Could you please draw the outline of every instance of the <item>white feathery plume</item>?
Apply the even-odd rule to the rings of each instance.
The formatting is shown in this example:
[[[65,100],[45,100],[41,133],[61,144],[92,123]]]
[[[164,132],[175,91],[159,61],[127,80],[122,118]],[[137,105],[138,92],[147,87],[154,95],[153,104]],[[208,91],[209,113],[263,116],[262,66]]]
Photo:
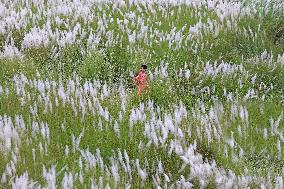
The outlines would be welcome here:
[[[40,141],[39,146],[41,157],[43,155],[44,149],[42,143]]]
[[[106,108],[104,112],[104,117],[106,121],[109,121],[109,116],[110,118],[109,113],[109,112],[107,108]]]
[[[119,122],[122,122],[123,116],[121,110],[119,113]]]
[[[99,117],[99,121],[98,125],[100,130],[103,130],[103,127],[101,117]]]
[[[284,188],[283,179],[283,177],[279,176],[276,177],[275,185],[275,189],[280,189]]]
[[[83,166],[82,159],[80,156],[78,161],[79,167],[80,168],[78,169],[83,170]]]
[[[135,161],[138,173],[138,174],[143,182],[147,179],[147,174],[146,170],[143,170],[140,168],[139,159],[135,159],[137,160]]]
[[[175,133],[175,128],[173,123],[172,118],[169,114],[165,114],[164,117],[164,125],[173,133]]]
[[[69,153],[69,149],[68,145],[65,146],[65,150],[64,153],[65,151],[65,156],[68,157]]]
[[[83,175],[82,170],[80,170],[79,175],[79,180],[82,185],[84,183],[84,179]]]
[[[131,184],[126,183],[125,188],[126,189],[131,189]]]
[[[141,152],[144,148],[145,150],[145,145],[142,140],[141,142],[140,140],[138,147],[138,150]]]
[[[120,129],[117,121],[115,121],[114,126],[114,130],[117,136],[120,137]]]
[[[162,162],[160,159],[158,162],[158,172],[159,174],[163,174],[164,173],[164,169],[162,163]]]
[[[8,59],[19,58],[21,60],[23,59],[24,55],[14,44],[6,44],[5,43],[3,52],[0,52],[0,59],[4,59],[2,58]]]
[[[189,69],[186,69],[185,74],[185,78],[188,79],[189,78],[191,74]]]
[[[110,185],[108,184],[110,183],[107,183],[105,189],[111,189]]]
[[[162,136],[161,142],[163,145],[168,137],[168,135],[169,131],[168,128],[163,126],[162,124],[161,126]],[[146,125],[145,126],[146,128]]]
[[[239,115],[240,117],[243,122],[245,121],[245,116],[244,107],[242,106],[240,106],[240,110]]]
[[[39,122],[33,121],[32,124],[32,137],[35,137],[36,133],[39,132],[40,127],[38,123]]]
[[[36,149],[32,148],[32,156],[34,163],[35,161],[36,155],[35,154],[35,150]]]
[[[66,98],[66,94],[64,90],[64,88],[61,82],[60,81],[58,92],[59,97],[62,99],[63,107],[65,104]]]
[[[52,189],[56,189],[56,170],[54,165],[52,165],[52,167],[47,171],[44,165],[43,168],[43,172],[42,174],[45,179],[47,183],[47,188]]]
[[[239,158],[242,158],[244,154],[244,152],[242,148],[240,146],[239,153]]]
[[[97,188],[104,188],[104,186],[103,181],[104,181],[102,176],[100,176],[99,179],[99,187]]]
[[[91,189],[99,189],[94,179],[92,178],[90,178],[91,184]]]
[[[12,186],[12,188],[23,189],[29,189],[34,188],[36,187],[36,183],[31,180],[29,180],[28,173],[26,172],[24,173],[20,176],[18,178],[18,176],[14,179],[13,179],[11,184]]]
[[[5,172],[4,171],[1,178],[1,182],[3,185],[6,184],[7,180],[7,177]]]
[[[99,163],[101,170],[104,170],[104,163],[100,153],[100,150],[98,149],[96,149],[96,155],[97,159],[99,162]]]
[[[74,182],[72,173],[67,173],[65,172],[64,176],[61,183],[63,189],[72,189],[74,184],[73,182]]]
[[[130,182],[132,179],[132,172],[130,164],[130,160],[128,155],[125,149],[124,152],[124,156],[126,163],[127,171],[130,178]]]
[[[174,143],[174,149],[176,154],[178,155],[182,155],[184,151],[183,152],[183,147],[180,145],[178,141],[177,141],[175,142]]]
[[[231,148],[232,150],[234,148],[235,144],[234,138],[233,135],[234,134],[232,130],[231,132],[231,136],[227,141],[227,142]]]
[[[5,95],[8,97],[10,93],[9,88],[7,87],[5,87]]]
[[[241,138],[242,136],[242,129],[240,125],[238,125],[238,134]]]
[[[123,168],[126,173],[128,172],[127,168],[124,162],[122,154],[119,148],[118,150],[118,159]]]
[[[264,128],[263,131],[263,137],[266,141],[268,138],[268,133],[267,128]]]
[[[179,70],[178,76],[181,77],[183,76],[183,72],[181,68]]]
[[[228,154],[227,145],[224,145],[224,154],[227,159],[228,159]]]
[[[120,177],[118,168],[118,164],[112,156],[111,161],[111,173],[112,173],[115,184],[116,186],[117,184],[120,180]]]

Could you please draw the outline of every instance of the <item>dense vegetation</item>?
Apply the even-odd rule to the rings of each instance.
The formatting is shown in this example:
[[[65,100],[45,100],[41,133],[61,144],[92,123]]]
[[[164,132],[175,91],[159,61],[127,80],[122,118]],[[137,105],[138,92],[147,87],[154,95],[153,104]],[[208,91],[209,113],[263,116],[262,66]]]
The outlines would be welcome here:
[[[0,179],[2,188],[207,188],[232,188],[236,186],[240,188],[283,188],[284,162],[284,114],[284,8],[282,1],[212,1],[157,1],[128,0],[40,1],[15,1],[0,2]],[[132,77],[141,64],[147,64],[151,90],[136,97],[136,87],[132,85]]]

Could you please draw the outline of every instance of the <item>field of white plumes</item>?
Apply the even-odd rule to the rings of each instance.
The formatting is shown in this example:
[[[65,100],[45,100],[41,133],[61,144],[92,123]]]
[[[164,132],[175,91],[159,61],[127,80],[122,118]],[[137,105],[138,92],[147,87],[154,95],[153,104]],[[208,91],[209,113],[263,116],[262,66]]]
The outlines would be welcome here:
[[[183,188],[284,188],[284,52],[284,2],[280,0],[271,1],[243,0],[236,1],[224,0],[74,0],[7,0],[0,3],[0,188]],[[148,73],[150,80],[150,91],[137,98],[135,88],[131,83],[132,77],[142,63],[148,65]]]

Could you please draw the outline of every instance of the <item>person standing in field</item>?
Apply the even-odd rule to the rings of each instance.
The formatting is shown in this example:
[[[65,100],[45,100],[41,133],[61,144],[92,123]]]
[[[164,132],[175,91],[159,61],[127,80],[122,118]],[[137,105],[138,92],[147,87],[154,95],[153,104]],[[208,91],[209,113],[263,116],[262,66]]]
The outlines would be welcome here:
[[[133,84],[136,85],[138,81],[138,85],[137,96],[140,96],[141,93],[147,91],[149,87],[148,84],[148,76],[146,72],[147,68],[148,67],[144,64],[142,64],[140,68],[139,73],[134,76],[133,80]]]

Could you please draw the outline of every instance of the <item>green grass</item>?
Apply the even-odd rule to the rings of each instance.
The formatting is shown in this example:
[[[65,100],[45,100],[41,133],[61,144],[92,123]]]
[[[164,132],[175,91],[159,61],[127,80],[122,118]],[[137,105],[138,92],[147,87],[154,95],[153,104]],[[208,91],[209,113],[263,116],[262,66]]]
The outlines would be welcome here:
[[[141,103],[147,104],[149,99],[153,101],[157,117],[163,119],[164,113],[174,113],[174,106],[181,101],[186,107],[188,115],[182,122],[181,128],[185,134],[191,128],[191,136],[186,134],[183,147],[197,141],[197,152],[201,154],[204,159],[215,160],[218,167],[233,171],[238,176],[247,174],[245,168],[251,176],[267,176],[267,171],[274,175],[283,175],[283,165],[284,151],[281,152],[280,159],[276,159],[278,151],[276,145],[280,137],[270,135],[270,118],[276,120],[283,110],[284,82],[284,67],[276,62],[277,54],[283,54],[283,16],[270,12],[266,15],[245,16],[238,20],[237,28],[230,30],[220,28],[220,34],[216,37],[211,33],[202,31],[204,35],[202,41],[198,39],[182,43],[183,47],[176,50],[169,47],[168,42],[154,42],[151,46],[142,41],[135,44],[133,53],[129,53],[126,48],[129,44],[127,36],[121,37],[122,43],[105,47],[106,36],[102,37],[101,45],[84,55],[81,50],[86,49],[86,41],[81,46],[73,45],[62,49],[58,57],[54,58],[52,54],[52,46],[24,50],[25,56],[22,62],[16,59],[0,60],[0,83],[3,88],[9,87],[10,95],[0,95],[0,115],[11,116],[13,120],[16,115],[22,115],[27,127],[27,132],[21,135],[21,143],[17,157],[16,173],[20,175],[27,171],[30,177],[42,185],[47,184],[41,174],[44,165],[47,169],[55,164],[57,172],[67,165],[66,170],[75,174],[80,171],[78,163],[81,156],[79,149],[72,152],[72,135],[77,138],[82,133],[82,137],[78,147],[82,150],[88,149],[94,155],[99,148],[105,165],[111,166],[111,157],[117,155],[119,148],[122,152],[126,150],[131,160],[139,159],[141,167],[147,167],[148,177],[143,186],[136,170],[133,174],[132,188],[155,188],[151,177],[156,175],[157,160],[162,160],[166,175],[170,173],[172,180],[169,185],[180,179],[180,175],[188,176],[190,172],[189,165],[182,173],[178,173],[182,164],[180,157],[176,154],[168,155],[168,148],[171,141],[176,139],[172,133],[166,142],[167,147],[151,145],[139,151],[140,142],[146,145],[150,140],[144,135],[145,123],[134,123],[133,132],[130,136],[129,117],[133,108],[138,108]],[[107,121],[99,115],[97,109],[94,114],[87,108],[85,116],[77,107],[78,115],[74,113],[70,104],[64,106],[60,100],[59,106],[55,108],[55,95],[50,95],[53,106],[52,112],[44,113],[44,105],[39,103],[40,92],[31,87],[26,87],[26,91],[31,95],[31,100],[22,105],[15,89],[12,85],[13,77],[18,74],[24,74],[29,79],[50,79],[67,85],[67,79],[79,76],[82,89],[85,81],[101,80],[102,84],[106,83],[112,88],[117,88],[120,83],[133,93],[126,92],[126,110],[119,126],[120,136],[113,129],[114,121],[118,119],[121,108],[121,101],[118,92],[111,93],[109,97],[99,101],[103,108],[109,111],[112,121]],[[173,12],[173,16],[162,17],[162,11],[157,7],[156,17],[145,10],[138,14],[145,19],[147,25],[152,25],[161,32],[169,32],[174,25],[178,31],[185,25],[189,28],[198,22],[198,18],[192,15],[200,14],[200,20],[205,23],[208,18],[220,24],[220,20],[214,11],[208,11],[204,7],[198,10],[182,6],[180,10],[176,7],[169,7],[167,11]],[[135,72],[142,62],[149,66],[149,72],[154,73],[156,67],[160,66],[162,61],[168,65],[168,78],[159,77],[150,82],[150,91],[138,98],[136,92],[131,83],[130,71]],[[220,143],[212,133],[212,141],[208,143],[204,129],[199,135],[196,129],[205,127],[200,117],[194,117],[192,112],[200,112],[199,102],[204,103],[204,112],[200,114],[208,119],[210,110],[216,110],[219,123],[209,120],[210,125],[222,130],[217,133],[221,136]],[[230,65],[243,65],[245,71],[227,75],[221,72],[214,77],[204,74],[204,66],[208,62],[212,64],[228,63]],[[90,185],[90,177],[98,180],[101,175],[105,184],[110,183],[111,187],[115,187],[115,182],[108,180],[104,170],[98,166],[82,173],[86,179],[81,183],[76,181],[75,186],[80,189]],[[50,130],[50,143],[39,133],[32,137],[32,124],[34,122],[47,122]],[[253,59],[265,51],[270,52],[273,56],[271,65],[265,60],[254,65]],[[0,173],[4,172],[7,164],[13,158],[9,152],[8,155],[0,154]],[[184,67],[187,63],[192,75],[187,79],[178,76],[179,69]],[[11,34],[15,40],[15,45],[19,47],[25,31],[18,31]],[[107,14],[115,18],[124,19],[122,15],[117,11],[112,12],[112,6],[104,7]],[[248,127],[239,115],[241,106],[248,110]],[[243,100],[250,89],[257,91],[258,98]],[[115,21],[106,28],[112,29],[115,35],[120,35],[120,29]],[[234,133],[235,146],[232,150],[227,142],[232,132]],[[34,106],[35,101],[38,106],[38,115],[33,117],[30,112],[30,108]],[[231,153],[240,154],[240,147],[243,151],[243,156],[236,161],[231,158]],[[235,103],[238,108],[237,118],[232,118],[231,108]],[[188,45],[199,43],[199,51],[193,52]],[[232,103],[224,94],[224,90],[235,95]],[[47,153],[40,154],[39,143],[47,146]],[[128,175],[122,170],[118,170],[122,179],[129,180]],[[56,182],[60,184],[64,176],[64,171],[56,177]],[[243,28],[252,30],[257,37],[245,34]],[[98,26],[95,18],[90,25],[95,32]],[[238,133],[238,127],[247,128],[241,137]],[[283,134],[284,122],[282,118],[278,128]],[[265,127],[268,131],[268,139],[263,139],[263,131]],[[214,181],[210,181],[208,188],[217,188]],[[191,179],[195,187],[199,187],[199,180]],[[123,12],[138,11],[135,7],[123,10]],[[225,158],[224,151],[226,145],[230,159]],[[151,113],[146,111],[147,122],[151,120]],[[132,30],[140,29],[130,23],[128,27]],[[69,146],[69,156],[65,155],[65,147]],[[33,160],[32,149],[35,149],[36,161]],[[0,36],[0,44],[4,44],[4,36]],[[189,33],[187,28],[182,34],[186,37]],[[256,75],[256,81],[252,83],[251,78]],[[99,130],[100,120],[104,128]],[[82,23],[82,27],[87,29],[87,24]],[[2,187],[9,187],[12,183],[8,183]],[[200,50],[201,43],[207,44]],[[99,8],[93,8],[100,14]],[[204,88],[208,88],[211,92],[206,92]],[[162,22],[161,27],[155,22]],[[33,6],[33,12],[38,11]],[[61,129],[62,123],[66,129]],[[262,84],[267,87],[261,89]],[[124,188],[120,184],[117,188]],[[75,99],[75,94],[70,95]],[[158,114],[158,108],[162,113]],[[67,29],[62,26],[62,30]],[[264,94],[265,98],[261,99]]]

